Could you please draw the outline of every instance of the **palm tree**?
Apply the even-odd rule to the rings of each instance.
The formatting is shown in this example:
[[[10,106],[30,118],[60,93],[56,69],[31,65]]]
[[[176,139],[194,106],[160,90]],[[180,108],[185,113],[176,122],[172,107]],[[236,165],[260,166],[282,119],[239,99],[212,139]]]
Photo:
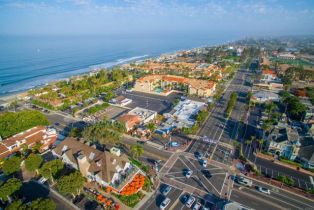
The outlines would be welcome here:
[[[259,145],[259,149],[260,151],[263,147],[263,145],[265,141],[264,139],[259,139],[258,141]]]
[[[144,152],[144,150],[143,146],[139,144],[134,144],[136,145],[132,145],[131,148],[131,152],[133,157],[136,158],[140,157]]]
[[[147,124],[146,128],[147,126],[147,130],[148,129],[152,132],[156,129],[156,125],[155,124],[151,122],[152,123]]]

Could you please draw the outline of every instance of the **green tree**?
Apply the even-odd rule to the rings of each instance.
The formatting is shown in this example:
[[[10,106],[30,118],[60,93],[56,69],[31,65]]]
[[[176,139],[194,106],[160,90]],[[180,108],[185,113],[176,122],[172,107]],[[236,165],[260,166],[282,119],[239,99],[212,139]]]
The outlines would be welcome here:
[[[19,179],[13,178],[11,178],[0,187],[0,199],[2,199],[4,201],[8,201],[10,196],[20,189],[21,185],[22,187],[22,183]]]
[[[21,200],[17,200],[13,202],[8,206],[7,205],[6,210],[27,210],[27,206],[24,204],[23,204]]]
[[[28,110],[23,110],[25,111],[15,112],[5,112],[0,114],[0,135],[2,138],[6,138],[15,134],[26,130],[33,127],[40,125],[48,125],[49,123],[45,115],[38,111]]]
[[[43,162],[43,159],[41,155],[35,154],[30,154],[25,161],[25,166],[27,170],[32,172],[35,171],[38,173],[38,170]]]
[[[143,146],[139,144],[134,144],[136,145],[132,145],[131,148],[131,152],[133,157],[136,158],[140,157],[144,152],[144,150]]]
[[[76,127],[72,128],[69,134],[70,137],[79,138],[83,135],[81,135],[82,131],[82,130]]]
[[[11,158],[4,160],[4,162],[2,166],[2,169],[5,175],[9,175],[17,172],[20,170],[20,166],[22,161],[22,158],[17,156],[12,156]]]
[[[46,178],[52,180],[50,181],[54,182],[54,178],[56,178],[62,170],[64,167],[64,165],[62,161],[58,159],[54,160],[52,160],[48,162],[44,163],[44,164],[40,169],[39,171],[42,176]]]
[[[66,176],[61,177],[57,184],[57,187],[60,192],[64,194],[69,194],[73,195],[74,198],[76,194],[77,195],[81,193],[80,192],[83,187],[85,180],[85,178],[77,171],[74,172]]]
[[[54,210],[56,209],[56,205],[51,199],[47,198],[48,199],[39,198],[39,199],[32,201],[28,208],[26,209],[31,210]]]
[[[156,128],[156,124],[151,122],[152,123],[148,123],[146,127],[147,127],[147,130],[148,128],[151,132],[155,132],[154,131]]]

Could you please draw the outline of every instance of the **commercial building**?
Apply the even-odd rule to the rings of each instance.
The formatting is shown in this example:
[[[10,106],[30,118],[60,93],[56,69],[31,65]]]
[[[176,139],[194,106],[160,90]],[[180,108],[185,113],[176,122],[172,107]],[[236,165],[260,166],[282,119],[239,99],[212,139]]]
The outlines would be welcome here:
[[[141,170],[131,163],[126,155],[117,150],[116,148],[111,150],[113,152],[103,151],[105,152],[96,149],[95,146],[91,146],[82,140],[78,141],[77,139],[73,138],[67,138],[59,144],[52,152],[56,157],[61,159],[67,165],[80,171],[83,176],[86,177],[89,182],[96,182],[100,185],[104,187],[110,188],[113,192],[119,193],[131,182],[136,175],[142,173]]]
[[[123,96],[119,96],[115,98],[110,100],[109,102],[112,104],[121,106],[125,106],[131,103],[132,103],[132,99],[129,99]]]
[[[254,93],[253,93],[252,97],[252,101],[258,103],[263,103],[271,101],[279,101],[279,95],[275,93],[268,91],[259,91]]]
[[[138,107],[137,107],[133,109],[128,112],[128,115],[135,115],[139,117],[140,119],[140,123],[142,124],[146,124],[151,121],[157,116],[157,112],[152,110],[147,109]]]
[[[165,122],[160,125],[156,131],[161,134],[165,134],[170,132],[173,128],[191,128],[195,123],[195,118],[194,118],[198,113],[201,110],[205,107],[205,103],[191,100],[183,100],[185,101],[180,101],[178,105],[175,106],[172,112],[164,114],[164,115],[167,119]]]
[[[48,128],[44,126],[37,126],[17,134],[9,138],[0,141],[0,158],[4,158],[12,154],[21,150],[26,146],[23,145],[26,145],[28,149],[33,147],[37,144],[41,144],[39,151],[42,152],[50,148],[52,144],[54,144],[57,138],[57,134],[56,130],[52,128]]]
[[[208,97],[213,95],[216,87],[216,82],[211,81],[196,79],[187,78],[179,76],[169,75],[149,75],[141,78],[136,81],[134,88],[136,91],[165,94],[169,93],[173,90],[184,91],[191,95],[195,95]]]

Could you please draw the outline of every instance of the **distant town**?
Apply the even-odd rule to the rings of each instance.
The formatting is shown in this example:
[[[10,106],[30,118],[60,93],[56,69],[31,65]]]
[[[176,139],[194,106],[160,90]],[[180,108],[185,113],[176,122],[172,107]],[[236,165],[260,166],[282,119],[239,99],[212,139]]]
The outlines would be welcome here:
[[[206,210],[215,209],[229,210],[244,209],[314,209],[314,37],[249,38],[217,46],[197,48],[123,64],[109,69],[98,69],[21,93],[0,100],[0,209],[117,209],[129,210],[180,209]]]

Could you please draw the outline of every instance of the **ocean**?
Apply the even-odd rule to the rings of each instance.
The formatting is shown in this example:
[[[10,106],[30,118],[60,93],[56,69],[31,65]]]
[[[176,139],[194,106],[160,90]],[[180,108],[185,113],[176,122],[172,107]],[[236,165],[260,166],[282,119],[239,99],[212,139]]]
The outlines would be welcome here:
[[[215,45],[230,41],[230,37],[216,36],[218,37],[194,35],[186,36],[159,36],[155,35],[149,36],[127,36],[120,35],[118,36],[0,36],[0,96],[8,95],[23,91],[46,84],[50,82],[90,71],[94,68],[100,66],[109,68],[110,67],[135,60],[148,58],[157,56],[164,53],[170,53],[179,50],[197,47]]]

